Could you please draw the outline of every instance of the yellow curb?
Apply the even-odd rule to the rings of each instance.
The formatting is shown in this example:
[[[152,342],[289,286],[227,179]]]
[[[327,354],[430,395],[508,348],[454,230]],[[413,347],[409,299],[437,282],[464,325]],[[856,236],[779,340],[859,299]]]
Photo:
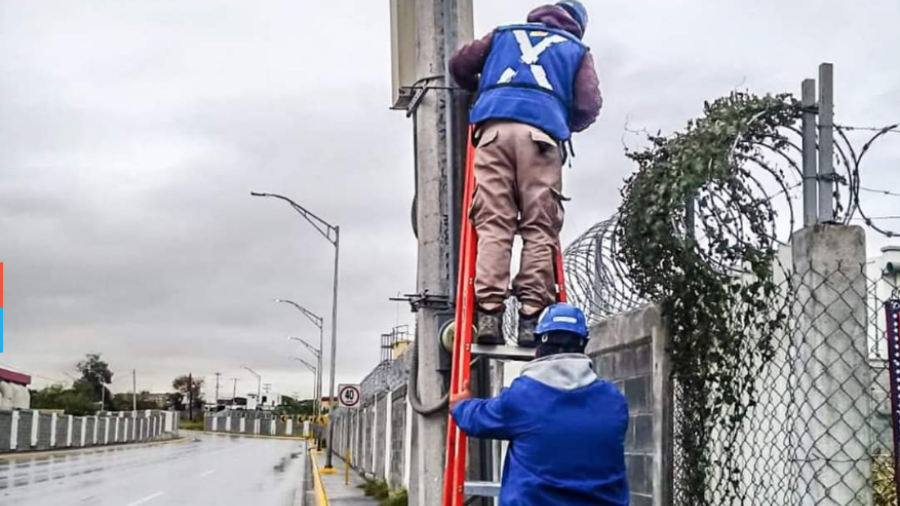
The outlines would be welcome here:
[[[0,460],[20,460],[68,454],[75,454],[99,452],[112,448],[123,449],[129,448],[158,446],[168,444],[181,443],[188,440],[184,437],[161,441],[154,441],[142,443],[96,445],[88,447],[72,447],[64,449],[52,450],[29,452],[30,451],[2,454],[0,454]]]
[[[324,486],[320,475],[321,471],[319,470],[316,453],[319,452],[309,452],[310,456],[311,464],[313,467],[312,472],[314,484],[314,489],[315,501],[317,506],[328,506],[329,504]]]

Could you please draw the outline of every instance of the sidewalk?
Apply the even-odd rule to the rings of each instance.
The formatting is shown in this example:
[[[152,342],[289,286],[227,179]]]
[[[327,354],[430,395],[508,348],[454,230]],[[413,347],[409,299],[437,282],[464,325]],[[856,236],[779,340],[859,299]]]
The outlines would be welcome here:
[[[352,468],[349,473],[350,480],[349,485],[345,485],[346,477],[344,463],[341,459],[335,459],[334,464],[337,472],[333,474],[324,474],[319,471],[325,467],[325,454],[316,452],[310,452],[314,454],[312,458],[314,466],[312,470],[313,474],[315,506],[377,506],[379,501],[365,496],[363,489],[358,487],[365,484],[365,480],[358,476]],[[318,494],[320,485],[323,490],[323,494]]]

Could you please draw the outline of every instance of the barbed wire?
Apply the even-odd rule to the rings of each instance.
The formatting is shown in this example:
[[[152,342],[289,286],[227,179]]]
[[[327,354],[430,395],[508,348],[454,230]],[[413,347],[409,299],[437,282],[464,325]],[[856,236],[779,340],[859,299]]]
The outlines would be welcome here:
[[[900,124],[887,126],[877,127],[851,126],[847,125],[835,124],[835,127],[843,129],[847,131],[867,131],[880,132],[884,131],[887,133],[900,133],[900,128],[897,128]]]

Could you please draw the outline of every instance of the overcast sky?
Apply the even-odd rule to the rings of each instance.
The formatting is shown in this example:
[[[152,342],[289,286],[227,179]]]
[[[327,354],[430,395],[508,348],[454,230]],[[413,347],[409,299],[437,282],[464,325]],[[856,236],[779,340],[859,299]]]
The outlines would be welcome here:
[[[313,377],[287,358],[307,353],[284,340],[287,333],[317,339],[317,331],[300,313],[270,300],[288,297],[322,315],[330,315],[332,247],[283,203],[249,197],[250,190],[284,193],[342,228],[338,381],[359,381],[379,359],[379,335],[398,323],[412,323],[412,316],[387,298],[415,289],[415,241],[408,222],[413,179],[411,125],[402,113],[388,111],[391,92],[388,1],[92,1],[0,0],[0,259],[5,265],[5,342],[0,364],[34,374],[38,386],[76,374],[73,366],[85,352],[101,352],[116,373],[114,391],[130,389],[130,369],[138,369],[138,389],[165,391],[175,375],[192,372],[214,383],[214,373],[240,378],[239,392],[255,391],[255,380],[239,366],[250,365],[278,392],[310,394]],[[672,131],[700,112],[703,102],[742,87],[757,92],[798,92],[801,79],[814,76],[820,60],[835,62],[838,121],[864,126],[900,122],[900,4],[895,0],[840,1],[830,0],[587,0],[591,22],[586,38],[596,57],[606,104],[598,125],[576,138],[575,167],[565,170],[565,193],[574,199],[568,207],[564,243],[617,208],[619,183],[633,169],[621,150],[625,128]],[[476,1],[476,31],[479,36],[498,24],[521,21],[536,1]],[[900,188],[899,135],[867,164],[873,186]],[[900,210],[896,200],[872,202],[883,212]]]

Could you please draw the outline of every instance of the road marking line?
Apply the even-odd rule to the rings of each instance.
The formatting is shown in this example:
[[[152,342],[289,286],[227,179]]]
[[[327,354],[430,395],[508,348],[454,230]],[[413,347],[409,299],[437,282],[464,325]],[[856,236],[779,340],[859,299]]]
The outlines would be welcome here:
[[[216,472],[216,470],[215,469],[204,472],[199,476],[201,477],[205,477],[210,475]]]
[[[155,493],[146,497],[136,501],[128,504],[127,506],[137,506],[148,502],[165,494],[161,491],[156,493]]]

